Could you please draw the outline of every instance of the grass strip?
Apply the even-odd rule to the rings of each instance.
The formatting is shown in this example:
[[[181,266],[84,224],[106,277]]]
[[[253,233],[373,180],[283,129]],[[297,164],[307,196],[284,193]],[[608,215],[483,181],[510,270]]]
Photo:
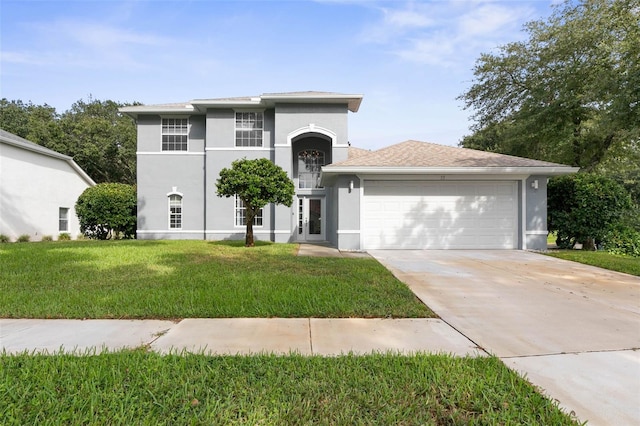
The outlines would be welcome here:
[[[80,356],[72,355],[0,355],[0,417],[5,425],[37,424],[42,425],[73,424],[99,425],[130,424],[176,425],[249,424],[332,425],[385,424],[413,425],[434,424],[576,424],[570,417],[559,410],[556,404],[540,395],[530,384],[511,371],[497,358],[461,358],[444,355],[386,355],[319,357],[258,355],[254,356],[209,356],[194,354],[161,355],[138,350]]]
[[[244,248],[240,242],[174,241],[74,241],[21,244],[4,244],[0,246],[0,317],[9,318],[159,318],[304,317],[342,318],[347,317],[411,318],[435,316],[410,290],[374,259],[299,257],[295,255],[296,245],[260,243],[254,248]]]
[[[547,255],[559,258],[615,271],[640,276],[640,258],[622,255],[617,255],[602,251],[565,250],[552,250],[542,253]]]

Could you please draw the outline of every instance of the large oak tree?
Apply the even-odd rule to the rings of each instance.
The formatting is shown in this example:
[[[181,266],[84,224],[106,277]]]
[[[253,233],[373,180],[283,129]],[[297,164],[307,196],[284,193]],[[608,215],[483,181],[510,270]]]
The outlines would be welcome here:
[[[79,100],[67,111],[59,115],[54,108],[48,105],[36,105],[30,102],[0,100],[0,128],[41,145],[72,157],[96,182],[116,182],[130,184],[136,184],[136,126],[132,119],[118,112],[119,107],[128,105],[108,100],[102,101],[90,97],[87,101]]]
[[[473,110],[473,134],[462,139],[462,146],[569,164],[591,171],[599,168],[620,169],[613,165],[619,159],[638,158],[640,130],[640,0],[570,0],[556,6],[549,19],[530,22],[525,25],[526,40],[501,46],[495,53],[483,53],[475,63],[473,84],[461,97],[467,109]],[[626,166],[637,169],[637,163],[621,161]]]

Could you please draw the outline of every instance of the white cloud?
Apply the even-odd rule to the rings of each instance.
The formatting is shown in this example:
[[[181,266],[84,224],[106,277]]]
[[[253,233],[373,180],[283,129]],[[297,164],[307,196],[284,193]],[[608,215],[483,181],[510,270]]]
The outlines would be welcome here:
[[[392,26],[402,28],[421,28],[429,26],[433,24],[433,20],[420,11],[412,10],[392,10],[384,9],[385,17],[385,23]]]
[[[522,24],[526,21],[534,18],[533,9],[528,2],[495,2],[451,0],[425,3],[391,3],[396,8],[386,7],[381,9],[380,18],[364,30],[363,42],[385,45],[386,50],[407,61],[447,67],[461,66],[468,68],[470,60],[475,59],[479,52],[519,38]]]
[[[44,61],[42,57],[28,53],[22,52],[2,51],[0,54],[0,62],[5,63],[23,64],[32,65],[42,65],[48,62]]]
[[[94,69],[120,67],[133,67],[138,68],[147,67],[149,64],[137,59],[146,56],[151,49],[167,47],[173,45],[175,41],[169,38],[98,22],[74,20],[58,20],[49,22],[28,25],[34,38],[33,47],[25,47],[21,52],[4,52],[2,57],[3,61],[35,65],[73,66]]]
[[[396,50],[395,54],[401,58],[412,62],[416,62],[439,66],[448,67],[454,66],[456,61],[456,54],[459,50],[456,45],[456,41],[452,39],[446,34],[434,34],[427,38],[418,38],[407,41],[411,44],[405,49]]]
[[[507,31],[511,31],[522,24],[523,17],[528,14],[528,8],[521,8],[507,7],[494,4],[487,4],[474,9],[460,17],[457,22],[458,28],[458,34],[463,38],[467,38],[486,35],[490,36]]]
[[[138,45],[147,46],[158,46],[172,42],[168,38],[129,30],[94,22],[59,21],[50,26],[40,28],[48,32],[54,32],[68,39],[87,46],[97,48],[108,46]]]

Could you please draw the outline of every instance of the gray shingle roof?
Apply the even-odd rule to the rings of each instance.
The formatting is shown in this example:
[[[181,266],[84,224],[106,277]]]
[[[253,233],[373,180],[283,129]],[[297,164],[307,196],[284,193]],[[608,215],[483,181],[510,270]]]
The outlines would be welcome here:
[[[560,164],[476,150],[442,145],[431,143],[410,140],[384,148],[351,156],[347,160],[329,165],[324,168],[329,170],[333,167],[411,167],[426,168],[430,167],[439,168],[474,167],[567,167]]]

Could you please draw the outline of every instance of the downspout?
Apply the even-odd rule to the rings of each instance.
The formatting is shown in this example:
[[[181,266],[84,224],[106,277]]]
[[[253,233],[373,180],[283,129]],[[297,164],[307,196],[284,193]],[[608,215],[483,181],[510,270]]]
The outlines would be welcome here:
[[[203,146],[204,152],[203,159],[203,192],[204,190],[203,197],[203,240],[207,240],[207,160],[206,139],[205,135],[204,148]]]
[[[521,198],[522,196],[521,205],[522,210],[521,215],[521,237],[522,239],[521,250],[527,250],[527,242],[526,240],[527,236],[526,232],[527,228],[527,213],[526,209],[527,209],[526,199],[527,195],[527,177],[521,179]]]
[[[362,175],[355,175],[359,180],[359,192],[358,196],[359,200],[358,199],[359,207],[359,250],[364,252],[364,202],[364,198],[365,182]]]

